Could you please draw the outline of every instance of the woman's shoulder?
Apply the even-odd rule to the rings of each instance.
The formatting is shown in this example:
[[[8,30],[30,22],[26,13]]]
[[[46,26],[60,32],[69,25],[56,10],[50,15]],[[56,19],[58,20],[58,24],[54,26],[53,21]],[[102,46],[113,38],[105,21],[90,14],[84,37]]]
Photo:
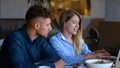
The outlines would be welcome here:
[[[56,39],[56,40],[60,38],[61,36],[61,32],[57,32],[55,35],[50,38],[51,39]]]
[[[58,37],[58,33],[56,34],[49,39],[50,40],[57,40],[58,39],[57,35]]]

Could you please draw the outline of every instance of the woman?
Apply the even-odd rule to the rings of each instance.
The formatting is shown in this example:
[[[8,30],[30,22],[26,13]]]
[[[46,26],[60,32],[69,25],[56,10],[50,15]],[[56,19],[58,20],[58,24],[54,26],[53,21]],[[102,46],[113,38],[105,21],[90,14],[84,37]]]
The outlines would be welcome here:
[[[57,52],[60,57],[68,64],[83,63],[84,61],[84,60],[92,58],[107,58],[111,55],[109,53],[104,50],[99,50],[95,52],[91,52],[88,48],[86,44],[84,42],[82,38],[82,28],[81,17],[79,13],[74,10],[65,10],[61,15],[59,20],[60,28],[60,32],[51,38],[50,39],[49,41],[50,43]]]

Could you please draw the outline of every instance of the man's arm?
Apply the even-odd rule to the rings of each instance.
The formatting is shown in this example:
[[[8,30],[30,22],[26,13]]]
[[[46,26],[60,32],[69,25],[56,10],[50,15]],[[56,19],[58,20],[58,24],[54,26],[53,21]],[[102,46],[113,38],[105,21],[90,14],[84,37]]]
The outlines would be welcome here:
[[[44,42],[44,45],[42,45],[44,50],[43,53],[46,54],[44,55],[48,57],[40,61],[40,63],[49,62],[49,63],[53,63],[54,64],[56,68],[64,68],[65,67],[64,62],[58,55],[54,49],[47,43],[49,42]]]
[[[61,59],[56,62],[55,63],[55,67],[58,68],[65,68],[65,64],[63,60]]]

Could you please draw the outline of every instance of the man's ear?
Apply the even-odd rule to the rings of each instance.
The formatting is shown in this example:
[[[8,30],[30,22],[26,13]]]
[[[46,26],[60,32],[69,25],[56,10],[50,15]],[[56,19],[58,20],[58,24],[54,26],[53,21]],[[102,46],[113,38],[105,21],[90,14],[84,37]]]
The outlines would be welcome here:
[[[39,29],[40,27],[40,23],[36,23],[38,22],[34,23],[34,27],[35,29]]]

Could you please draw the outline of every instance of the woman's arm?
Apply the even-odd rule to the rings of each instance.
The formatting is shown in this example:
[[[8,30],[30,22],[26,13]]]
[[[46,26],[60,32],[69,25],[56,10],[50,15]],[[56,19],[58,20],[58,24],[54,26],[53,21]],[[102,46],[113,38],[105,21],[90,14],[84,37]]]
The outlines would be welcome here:
[[[70,51],[69,52],[70,53],[66,52],[65,46],[66,45],[62,44],[61,40],[57,39],[59,38],[53,37],[49,40],[50,43],[56,51],[58,54],[66,63],[71,64],[78,63],[82,63],[84,60],[83,61],[84,55],[80,55],[80,56],[75,55],[75,56],[70,54],[71,52],[71,51],[74,52],[71,50],[70,49],[66,51]]]

